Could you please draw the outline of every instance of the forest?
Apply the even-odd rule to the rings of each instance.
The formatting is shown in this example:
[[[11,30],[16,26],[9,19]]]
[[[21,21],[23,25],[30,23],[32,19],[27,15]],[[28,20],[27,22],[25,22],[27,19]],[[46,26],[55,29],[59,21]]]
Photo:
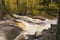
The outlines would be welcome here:
[[[0,0],[0,18],[8,17],[6,16],[9,15],[11,16],[12,14],[23,15],[27,15],[40,16],[52,18],[57,17],[58,13],[58,7],[59,9],[58,5],[59,6],[58,4],[59,0]]]

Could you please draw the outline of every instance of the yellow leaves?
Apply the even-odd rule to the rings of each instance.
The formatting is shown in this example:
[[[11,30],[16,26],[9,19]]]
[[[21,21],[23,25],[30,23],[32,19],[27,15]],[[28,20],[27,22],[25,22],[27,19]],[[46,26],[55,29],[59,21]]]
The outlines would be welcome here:
[[[53,2],[50,4],[49,3],[49,7],[53,7],[53,8],[57,9],[57,4]]]
[[[10,2],[10,7],[11,11],[15,10],[13,9],[16,8],[16,2],[14,0],[10,0],[9,4]]]
[[[29,10],[29,12],[30,14],[39,15],[39,12],[40,10],[45,10],[43,8],[47,8],[48,6],[47,5],[43,5],[40,2],[43,2],[44,0],[4,0],[5,1],[5,4],[7,7],[10,8],[11,12],[13,13],[14,11],[18,13],[21,13],[24,12],[27,13],[27,11]],[[57,9],[57,6],[56,3],[53,2],[52,3],[48,4],[49,5],[49,7],[53,7],[54,8]],[[48,0],[45,0],[48,1]],[[41,9],[42,8],[42,9]]]
[[[40,0],[27,0],[27,8],[30,10],[30,14],[37,15],[38,15],[39,12],[40,11],[36,10],[40,8],[39,1]]]
[[[7,0],[3,0],[5,1],[5,5],[8,6],[9,5],[9,1]]]
[[[38,15],[39,13],[39,11],[37,10],[33,10],[33,14],[35,15]]]
[[[31,1],[32,0],[27,0],[27,8],[30,8],[32,4]]]
[[[16,7],[16,0],[5,0],[5,4],[9,9],[10,7],[11,12],[12,10],[13,12]]]
[[[43,2],[43,0],[40,0],[40,2]]]
[[[37,10],[38,7],[39,9],[39,2],[38,1],[40,0],[18,0],[19,1],[16,0],[3,0],[5,1],[5,5],[9,8],[10,8],[11,12],[16,11],[20,12],[22,10],[26,9],[26,8],[28,9],[32,12],[30,13],[36,14],[39,12],[35,10]],[[25,5],[27,7],[25,8],[24,7]],[[17,3],[15,2],[17,1]]]

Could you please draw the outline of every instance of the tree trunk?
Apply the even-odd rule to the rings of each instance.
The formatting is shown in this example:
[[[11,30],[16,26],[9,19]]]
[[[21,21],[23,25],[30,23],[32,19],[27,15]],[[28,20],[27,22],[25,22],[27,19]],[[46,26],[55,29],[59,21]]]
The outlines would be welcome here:
[[[56,35],[57,40],[60,40],[60,7],[59,5],[59,10],[58,17],[57,28],[57,37]]]

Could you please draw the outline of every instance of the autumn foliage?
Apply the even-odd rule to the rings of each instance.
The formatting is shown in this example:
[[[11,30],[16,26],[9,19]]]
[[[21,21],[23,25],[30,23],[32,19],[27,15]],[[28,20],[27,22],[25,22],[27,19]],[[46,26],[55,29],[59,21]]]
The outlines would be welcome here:
[[[45,16],[52,17],[50,16],[56,17],[58,12],[58,5],[56,1],[52,0],[0,0],[0,10],[3,12],[0,12],[1,15],[0,16],[2,15],[6,15],[9,14],[7,15],[11,14],[15,13],[13,14],[24,15],[31,15],[38,16],[36,15],[41,16]]]

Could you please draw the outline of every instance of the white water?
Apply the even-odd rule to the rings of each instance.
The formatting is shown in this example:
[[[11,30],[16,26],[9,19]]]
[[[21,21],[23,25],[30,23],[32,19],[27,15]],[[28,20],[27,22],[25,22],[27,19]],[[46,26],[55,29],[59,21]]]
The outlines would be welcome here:
[[[26,35],[34,35],[37,32],[37,35],[42,35],[42,32],[45,29],[48,30],[49,28],[51,28],[51,24],[57,24],[57,20],[50,20],[50,19],[47,19],[45,21],[43,21],[39,19],[34,19],[26,16],[19,16],[19,19],[16,19],[16,21],[20,22],[20,23],[24,24],[25,26],[23,27],[24,31],[15,38],[15,40],[19,40],[21,36],[22,37],[21,35],[23,35],[26,38],[26,37],[28,38]],[[17,25],[22,28],[21,25]],[[25,28],[24,28],[25,27]]]
[[[26,26],[25,27],[24,29],[23,27],[24,31],[23,33],[27,35],[34,35],[36,31],[38,34],[38,35],[42,35],[40,34],[45,28],[47,30],[48,29],[52,26],[50,24],[47,20],[43,21],[38,19],[33,19],[29,17],[25,16],[21,16],[20,19],[15,20],[22,23]],[[23,20],[22,21],[22,19],[23,19]]]

